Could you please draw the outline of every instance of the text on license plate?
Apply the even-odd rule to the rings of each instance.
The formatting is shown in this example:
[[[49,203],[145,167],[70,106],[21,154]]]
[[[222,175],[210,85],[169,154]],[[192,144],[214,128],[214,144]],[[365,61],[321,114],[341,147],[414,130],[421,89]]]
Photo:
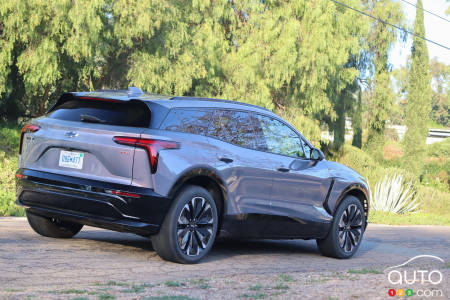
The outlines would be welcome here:
[[[62,150],[60,153],[59,164],[59,166],[63,167],[79,169],[82,169],[83,165],[83,163],[84,153],[75,152]]]

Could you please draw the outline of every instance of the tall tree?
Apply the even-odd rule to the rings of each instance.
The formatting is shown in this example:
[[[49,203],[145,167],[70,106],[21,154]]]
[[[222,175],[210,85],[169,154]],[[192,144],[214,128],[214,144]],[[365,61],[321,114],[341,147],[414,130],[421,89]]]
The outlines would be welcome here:
[[[362,148],[362,92],[360,88],[357,93],[357,102],[355,106],[354,107],[352,118],[352,124],[353,134],[352,145],[359,148]]]
[[[373,56],[373,79],[372,77],[373,90],[371,91],[369,107],[370,114],[368,122],[368,136],[365,148],[377,158],[381,159],[383,154],[384,142],[384,130],[389,111],[392,105],[393,95],[390,83],[390,73],[392,68],[388,60],[390,50],[397,39],[398,33],[394,28],[380,21],[375,21],[372,25],[369,43],[369,50]],[[404,19],[400,4],[391,0],[372,0],[367,2],[369,12],[382,20],[389,20],[389,22],[396,24],[402,24]]]
[[[450,65],[446,65],[440,62],[435,59],[432,59],[430,65],[430,70],[432,78],[432,110],[431,108],[430,118],[437,123],[447,127],[450,126],[449,104],[450,98]]]
[[[404,139],[404,149],[405,167],[409,169],[416,174],[420,172],[425,161],[425,153],[426,139],[428,132],[428,128],[427,124],[431,107],[431,80],[429,68],[429,62],[428,51],[425,40],[414,36],[413,43],[411,61],[411,65],[408,78],[407,100],[406,113],[406,123],[407,129]],[[416,15],[414,26],[414,32],[421,36],[425,36],[424,17],[422,7],[422,0],[418,0],[417,4]]]

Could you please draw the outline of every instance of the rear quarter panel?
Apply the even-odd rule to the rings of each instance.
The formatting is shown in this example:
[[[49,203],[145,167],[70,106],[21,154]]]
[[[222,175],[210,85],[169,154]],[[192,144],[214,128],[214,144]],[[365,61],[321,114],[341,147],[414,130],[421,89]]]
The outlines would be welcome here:
[[[137,149],[135,157],[134,172],[136,178],[133,179],[133,184],[137,184],[143,186],[154,187],[154,191],[159,194],[164,196],[168,196],[177,181],[182,177],[184,173],[196,166],[207,165],[211,165],[214,154],[210,146],[206,137],[194,134],[175,132],[164,130],[157,130],[149,129],[142,132],[142,138],[149,138],[175,141],[180,143],[180,148],[163,150],[159,152],[157,172],[151,176],[147,177],[149,166],[148,156],[144,150]]]

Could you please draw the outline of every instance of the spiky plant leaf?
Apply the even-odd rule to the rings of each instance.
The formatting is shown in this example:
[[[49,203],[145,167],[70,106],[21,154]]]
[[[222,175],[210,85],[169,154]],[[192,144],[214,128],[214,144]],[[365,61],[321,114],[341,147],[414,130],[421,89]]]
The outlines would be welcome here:
[[[416,210],[419,204],[416,198],[416,194],[413,188],[412,182],[404,182],[402,174],[394,174],[390,175],[387,175],[376,184],[372,197],[372,208],[377,211],[382,211],[400,214]]]

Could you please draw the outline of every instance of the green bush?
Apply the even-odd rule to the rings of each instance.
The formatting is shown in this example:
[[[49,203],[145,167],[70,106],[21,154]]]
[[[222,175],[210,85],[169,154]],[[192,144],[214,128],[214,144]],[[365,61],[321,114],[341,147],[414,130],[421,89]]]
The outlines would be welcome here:
[[[431,144],[427,146],[427,153],[426,162],[420,175],[420,179],[422,184],[439,189],[439,190],[449,192],[450,190],[450,138],[449,138],[441,142]]]
[[[17,157],[20,133],[19,127],[12,125],[0,125],[0,203],[0,216],[24,216],[24,210],[20,207],[14,204],[15,198],[15,173],[17,169]]]
[[[438,190],[434,188],[421,185],[418,186],[417,197],[421,204],[420,211],[428,213],[432,213],[442,215],[450,215],[450,193],[448,192]]]
[[[318,148],[321,138],[321,131],[319,126],[319,122],[317,120],[313,120],[304,115],[303,110],[296,108],[288,108],[290,109],[276,111],[277,114],[287,121],[306,137],[310,141]]]
[[[417,176],[403,169],[396,167],[387,167],[374,160],[369,154],[358,148],[345,143],[341,156],[336,159],[336,161],[352,168],[361,174],[367,179],[370,184],[372,190],[377,182],[381,180],[385,175],[392,174],[401,174],[405,181],[413,182],[414,187],[418,182]]]

